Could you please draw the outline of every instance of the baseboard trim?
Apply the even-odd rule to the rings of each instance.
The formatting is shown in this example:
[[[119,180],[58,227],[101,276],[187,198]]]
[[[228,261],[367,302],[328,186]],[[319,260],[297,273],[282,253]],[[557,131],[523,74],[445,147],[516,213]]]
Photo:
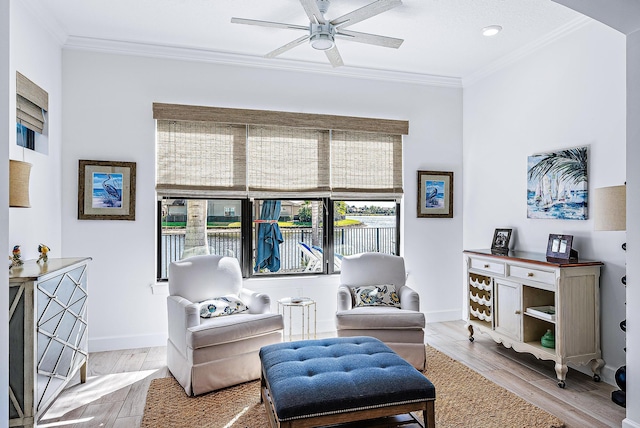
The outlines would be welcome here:
[[[166,346],[167,336],[167,332],[142,335],[118,336],[111,336],[92,338],[89,339],[89,352],[98,352],[161,346]],[[450,309],[452,310],[433,311],[425,313],[426,319],[428,323],[451,321],[462,319],[461,309]],[[332,319],[317,319],[317,334],[323,334],[335,332],[335,321]],[[300,334],[300,325],[294,324],[293,329],[293,334]],[[288,326],[283,333],[288,337]]]
[[[167,333],[155,333],[157,334],[122,336],[117,336],[94,338],[90,338],[88,342],[89,352],[98,352],[140,348],[162,346],[166,346],[167,340]]]
[[[451,321],[456,321],[464,318],[462,315],[462,311],[459,307],[458,309],[449,309],[438,311],[433,311],[425,312],[426,322],[431,323]]]

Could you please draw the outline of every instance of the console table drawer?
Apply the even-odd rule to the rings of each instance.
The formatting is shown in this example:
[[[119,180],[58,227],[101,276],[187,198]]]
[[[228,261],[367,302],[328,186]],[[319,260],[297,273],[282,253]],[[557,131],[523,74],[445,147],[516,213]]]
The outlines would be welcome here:
[[[505,271],[505,265],[502,263],[485,260],[484,259],[470,258],[470,264],[472,269],[489,272],[495,274],[504,275]]]
[[[518,278],[524,279],[555,285],[556,274],[552,272],[542,270],[534,269],[527,267],[513,266],[513,264],[510,268],[510,276]]]

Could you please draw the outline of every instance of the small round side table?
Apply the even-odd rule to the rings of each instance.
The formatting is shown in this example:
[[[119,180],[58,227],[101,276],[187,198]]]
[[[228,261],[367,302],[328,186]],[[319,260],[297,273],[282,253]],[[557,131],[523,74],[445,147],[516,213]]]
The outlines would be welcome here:
[[[288,308],[288,315],[289,341],[292,341],[292,308],[301,308],[301,326],[302,340],[305,340],[305,313],[306,315],[306,339],[311,339],[311,333],[310,310],[312,306],[314,310],[313,329],[313,337],[315,340],[316,336],[317,316],[316,303],[313,299],[305,297],[287,297],[278,300],[278,313],[282,314],[284,319],[286,320],[285,312]]]

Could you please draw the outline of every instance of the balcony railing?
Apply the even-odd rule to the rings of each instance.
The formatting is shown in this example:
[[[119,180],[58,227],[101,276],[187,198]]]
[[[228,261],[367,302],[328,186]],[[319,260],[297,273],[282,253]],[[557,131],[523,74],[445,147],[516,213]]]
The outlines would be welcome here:
[[[391,254],[395,254],[396,244],[396,227],[353,227],[351,228],[335,228],[334,233],[334,246],[336,254],[343,255],[348,255],[366,252],[379,252]],[[301,242],[311,246],[311,228],[282,228],[281,231],[284,241],[280,246],[281,270],[277,273],[292,273],[305,271],[308,261],[297,244]],[[240,258],[242,253],[241,248],[241,234],[240,229],[209,229],[207,233],[210,253]],[[181,258],[184,250],[185,230],[166,230],[162,232],[161,249],[161,278],[167,278],[167,268],[170,263]]]

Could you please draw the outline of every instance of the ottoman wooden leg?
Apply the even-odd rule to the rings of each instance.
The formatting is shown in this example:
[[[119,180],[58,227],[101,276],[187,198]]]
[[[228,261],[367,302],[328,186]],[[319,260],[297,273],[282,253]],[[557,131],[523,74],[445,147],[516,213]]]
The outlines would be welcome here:
[[[426,410],[423,411],[423,417],[425,424],[425,428],[435,428],[435,400],[431,400],[427,402],[426,406]]]

